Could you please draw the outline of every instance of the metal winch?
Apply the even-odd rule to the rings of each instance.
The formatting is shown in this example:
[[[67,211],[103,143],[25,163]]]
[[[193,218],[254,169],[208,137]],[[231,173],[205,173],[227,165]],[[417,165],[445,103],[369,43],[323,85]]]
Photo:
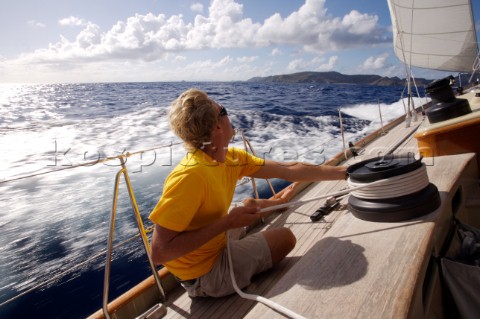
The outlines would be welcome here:
[[[427,110],[426,114],[428,119],[431,124],[441,122],[468,114],[472,112],[469,102],[467,99],[456,98],[452,88],[450,85],[450,78],[446,78],[437,80],[429,84],[426,88],[426,93],[429,94],[432,100],[432,106]]]
[[[411,153],[404,155],[389,155],[369,159],[350,166],[347,171],[349,175],[349,186],[352,190],[348,202],[348,206],[353,215],[363,220],[379,222],[397,222],[416,218],[427,214],[438,208],[441,203],[437,187],[429,182],[425,164],[419,159],[415,159]]]

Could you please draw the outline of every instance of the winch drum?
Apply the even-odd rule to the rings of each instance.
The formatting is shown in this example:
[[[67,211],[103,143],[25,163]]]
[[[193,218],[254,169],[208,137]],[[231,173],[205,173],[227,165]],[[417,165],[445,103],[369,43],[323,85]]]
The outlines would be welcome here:
[[[357,197],[353,194],[349,195],[348,206],[349,210],[356,217],[363,220],[378,222],[397,222],[417,218],[430,213],[439,207],[441,202],[437,187],[433,183],[428,183],[428,185],[419,191],[415,191],[406,195],[383,198],[361,198]],[[405,155],[391,155],[369,159],[350,166],[347,170],[351,182],[358,183],[369,183],[406,174],[422,168],[423,164],[420,159],[416,159],[410,154]]]

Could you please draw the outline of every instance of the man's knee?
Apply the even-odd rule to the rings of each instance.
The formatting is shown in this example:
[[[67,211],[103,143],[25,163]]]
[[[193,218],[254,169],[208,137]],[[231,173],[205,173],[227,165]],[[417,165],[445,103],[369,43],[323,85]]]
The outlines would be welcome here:
[[[290,229],[286,228],[277,228],[275,229],[271,229],[264,232],[264,235],[269,245],[271,251],[272,257],[272,263],[275,264],[282,260],[295,246],[296,242],[296,237]]]
[[[282,240],[286,246],[291,247],[290,250],[294,248],[296,244],[296,238],[292,231],[288,228],[280,228],[280,229],[282,232],[281,236]]]

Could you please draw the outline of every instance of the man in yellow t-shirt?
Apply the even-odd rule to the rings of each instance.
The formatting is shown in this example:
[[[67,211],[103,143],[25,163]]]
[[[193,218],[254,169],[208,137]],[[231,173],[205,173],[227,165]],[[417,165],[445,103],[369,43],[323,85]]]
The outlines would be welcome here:
[[[237,181],[245,176],[264,178],[280,178],[291,181],[311,181],[344,179],[346,175],[346,167],[303,165],[295,162],[280,163],[255,157],[242,150],[227,147],[234,134],[226,109],[208,97],[206,93],[195,89],[191,89],[181,94],[172,104],[169,114],[169,122],[172,129],[185,143],[188,153],[175,168],[166,179],[162,197],[149,217],[155,224],[152,240],[152,258],[156,264],[163,264],[182,284],[191,296],[224,296],[234,292],[230,277],[226,244],[226,230],[247,226],[260,218],[258,206],[250,204],[233,208],[229,210]],[[231,255],[237,285],[242,288],[250,284],[251,276],[270,268],[285,258],[295,245],[296,241],[294,234],[287,228],[282,227],[261,232],[231,242]]]

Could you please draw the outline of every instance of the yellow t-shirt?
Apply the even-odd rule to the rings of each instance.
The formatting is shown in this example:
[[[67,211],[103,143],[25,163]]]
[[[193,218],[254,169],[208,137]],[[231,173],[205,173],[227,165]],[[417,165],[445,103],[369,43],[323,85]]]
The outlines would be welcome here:
[[[166,179],[162,196],[149,217],[155,223],[165,228],[178,232],[195,230],[212,223],[227,214],[233,197],[237,180],[255,173],[264,164],[264,160],[253,156],[243,150],[235,148],[229,148],[227,154],[225,163],[217,163],[201,150],[197,150],[192,153],[188,153],[174,169]],[[222,233],[195,250],[177,259],[168,262],[163,265],[176,276],[184,280],[196,278],[208,273],[212,268],[218,256],[226,244],[226,234]]]

